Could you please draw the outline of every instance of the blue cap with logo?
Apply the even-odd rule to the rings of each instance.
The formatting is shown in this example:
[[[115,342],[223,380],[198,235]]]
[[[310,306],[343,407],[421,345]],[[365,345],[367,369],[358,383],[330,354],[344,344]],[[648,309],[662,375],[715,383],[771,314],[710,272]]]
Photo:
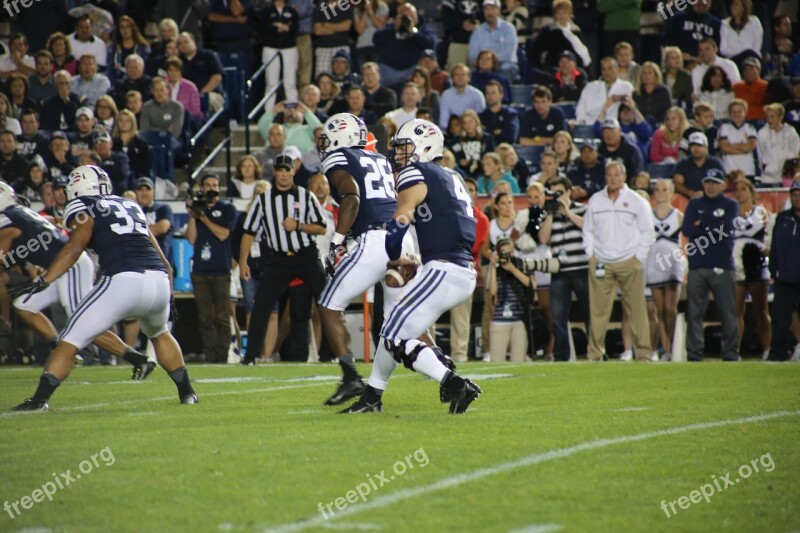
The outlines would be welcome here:
[[[707,171],[705,175],[702,179],[703,182],[708,181],[712,181],[718,183],[725,183],[725,176],[722,170],[716,168],[712,168]]]

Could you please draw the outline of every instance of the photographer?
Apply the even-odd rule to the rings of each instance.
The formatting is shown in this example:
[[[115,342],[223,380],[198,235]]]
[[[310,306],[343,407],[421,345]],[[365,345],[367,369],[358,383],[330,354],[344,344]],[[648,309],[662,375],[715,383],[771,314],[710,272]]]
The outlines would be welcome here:
[[[550,290],[554,343],[554,357],[556,361],[568,361],[570,357],[569,337],[570,333],[569,321],[573,292],[584,318],[587,335],[589,330],[588,258],[584,249],[582,233],[583,215],[587,206],[571,201],[572,184],[568,178],[556,177],[546,182],[547,196],[544,206],[546,216],[540,227],[538,237],[540,242],[549,244],[552,255],[560,260],[561,266],[559,272],[551,275]]]
[[[539,239],[540,228],[547,214],[543,207],[546,200],[545,186],[540,182],[535,182],[527,187],[526,192],[529,208],[518,212],[515,219],[515,226],[520,235],[515,244],[521,259],[548,259],[552,257],[549,247]],[[551,304],[550,292],[551,274],[542,272],[535,272],[536,290],[537,299],[547,328],[548,341],[544,349],[545,360],[553,361],[553,345]]]
[[[417,27],[419,19],[416,8],[410,4],[404,4],[399,7],[393,25],[389,25],[375,33],[373,40],[375,47],[380,50],[379,57],[380,75],[384,85],[390,87],[400,85],[408,80],[425,50],[435,48],[435,38],[425,30],[420,31]]]
[[[237,219],[237,212],[234,205],[220,199],[219,194],[220,179],[217,175],[206,173],[199,181],[200,189],[191,198],[187,198],[186,204],[189,217],[186,238],[194,247],[191,278],[194,290],[201,339],[207,362],[226,363],[228,356],[228,351],[231,339],[229,297],[232,261],[232,256],[230,236]]]
[[[497,267],[491,269],[490,280],[490,295],[494,311],[490,328],[490,353],[492,362],[505,362],[510,343],[511,362],[524,362],[528,349],[528,336],[525,324],[529,307],[532,302],[532,293],[529,289],[535,288],[536,284],[534,277],[523,272],[521,262],[514,255],[514,242],[506,237],[497,241],[497,251],[492,254],[492,261]]]

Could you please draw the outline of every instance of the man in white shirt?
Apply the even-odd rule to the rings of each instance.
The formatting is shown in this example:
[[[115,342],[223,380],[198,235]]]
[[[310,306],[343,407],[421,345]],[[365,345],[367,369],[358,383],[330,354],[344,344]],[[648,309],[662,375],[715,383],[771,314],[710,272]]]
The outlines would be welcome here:
[[[30,76],[36,72],[34,58],[27,54],[28,50],[27,38],[22,34],[16,34],[11,37],[9,45],[9,50],[7,54],[0,56],[0,77],[4,80],[14,73],[18,73],[22,74],[26,77]]]
[[[658,355],[652,349],[649,334],[649,325],[644,290],[644,265],[655,237],[651,205],[626,185],[626,170],[623,163],[617,160],[610,160],[606,166],[606,187],[591,197],[584,215],[583,233],[584,245],[589,261],[589,295],[591,312],[588,358],[593,361],[601,361],[605,351],[605,339],[618,285],[622,295],[622,304],[629,317],[635,352],[638,360],[658,360]]]
[[[744,100],[736,98],[728,106],[730,118],[730,122],[723,123],[718,130],[719,150],[722,155],[723,168],[727,174],[735,170],[741,170],[751,179],[755,177],[756,173],[754,154],[756,149],[758,133],[752,125],[745,120],[749,104]]]
[[[73,56],[78,59],[85,55],[93,55],[96,59],[97,65],[104,70],[107,64],[107,52],[106,45],[103,40],[93,34],[92,21],[87,15],[77,20],[75,33],[68,36],[69,42],[71,46]]]
[[[385,117],[390,119],[395,123],[398,128],[407,122],[416,118],[417,109],[418,103],[421,97],[417,86],[412,82],[407,82],[404,87],[400,98],[402,107],[386,113]]]
[[[698,44],[698,57],[700,62],[691,72],[694,90],[695,94],[699,95],[703,78],[705,74],[711,66],[719,66],[727,75],[732,85],[742,80],[738,67],[733,61],[719,56],[717,44],[715,40],[711,38],[705,38]]]
[[[767,123],[758,131],[757,144],[757,150],[761,166],[761,175],[759,181],[764,184],[780,184],[782,178],[785,161],[797,157],[800,152],[800,138],[796,130],[791,126],[784,123],[785,107],[779,103],[773,103],[764,107]]]
[[[471,69],[462,63],[453,67],[451,75],[453,85],[442,93],[440,101],[440,110],[439,125],[442,131],[447,131],[449,124],[450,117],[453,115],[459,116],[468,109],[472,109],[480,114],[486,107],[486,102],[484,94],[476,88],[470,85],[471,77]]]
[[[576,109],[576,120],[578,124],[593,125],[597,120],[607,101],[611,100],[610,105],[606,111],[606,116],[616,118],[618,115],[620,103],[633,94],[633,84],[619,78],[618,73],[618,64],[614,58],[606,57],[601,62],[601,78],[587,84],[581,93]]]

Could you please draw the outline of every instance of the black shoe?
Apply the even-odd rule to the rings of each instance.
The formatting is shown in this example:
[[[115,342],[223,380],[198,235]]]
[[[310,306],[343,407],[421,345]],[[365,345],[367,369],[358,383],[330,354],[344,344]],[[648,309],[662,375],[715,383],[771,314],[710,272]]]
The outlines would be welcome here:
[[[199,400],[196,394],[188,394],[190,395],[183,396],[180,400],[181,404],[198,404]]]
[[[725,362],[739,362],[741,358],[739,357],[741,356],[737,356],[735,357],[723,357],[722,361],[723,360]]]
[[[443,404],[449,403],[452,401],[452,397],[450,391],[449,391],[444,387],[440,385],[440,402]]]
[[[469,405],[480,396],[482,390],[468,379],[465,379],[464,387],[456,393],[452,393],[451,405],[449,410],[450,414],[458,414],[465,413]]]
[[[382,412],[382,403],[380,400],[372,404],[370,404],[360,399],[355,403],[346,409],[338,412],[344,414],[363,413],[378,412]]]
[[[255,366],[255,360],[247,358],[242,358],[240,362],[241,366]]]
[[[361,395],[364,391],[366,387],[362,379],[358,377],[356,380],[348,381],[343,381],[338,387],[335,393],[325,401],[324,405],[330,406],[335,405],[339,405],[350,399]]]
[[[702,362],[704,357],[700,356],[688,355],[687,357],[687,361],[692,362]]]
[[[49,410],[49,404],[47,400],[33,400],[33,398],[27,398],[20,404],[12,408],[11,411],[17,412],[28,411],[45,411]]]
[[[155,361],[149,360],[143,364],[135,365],[133,366],[132,379],[135,380],[144,380],[155,368],[157,366]]]

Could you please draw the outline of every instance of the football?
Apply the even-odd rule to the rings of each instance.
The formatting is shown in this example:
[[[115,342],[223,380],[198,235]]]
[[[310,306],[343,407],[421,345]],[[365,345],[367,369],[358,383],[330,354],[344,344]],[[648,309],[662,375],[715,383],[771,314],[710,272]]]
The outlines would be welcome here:
[[[417,269],[417,265],[396,265],[398,266],[389,267],[385,273],[385,282],[388,287],[395,288],[403,287],[416,275]]]

